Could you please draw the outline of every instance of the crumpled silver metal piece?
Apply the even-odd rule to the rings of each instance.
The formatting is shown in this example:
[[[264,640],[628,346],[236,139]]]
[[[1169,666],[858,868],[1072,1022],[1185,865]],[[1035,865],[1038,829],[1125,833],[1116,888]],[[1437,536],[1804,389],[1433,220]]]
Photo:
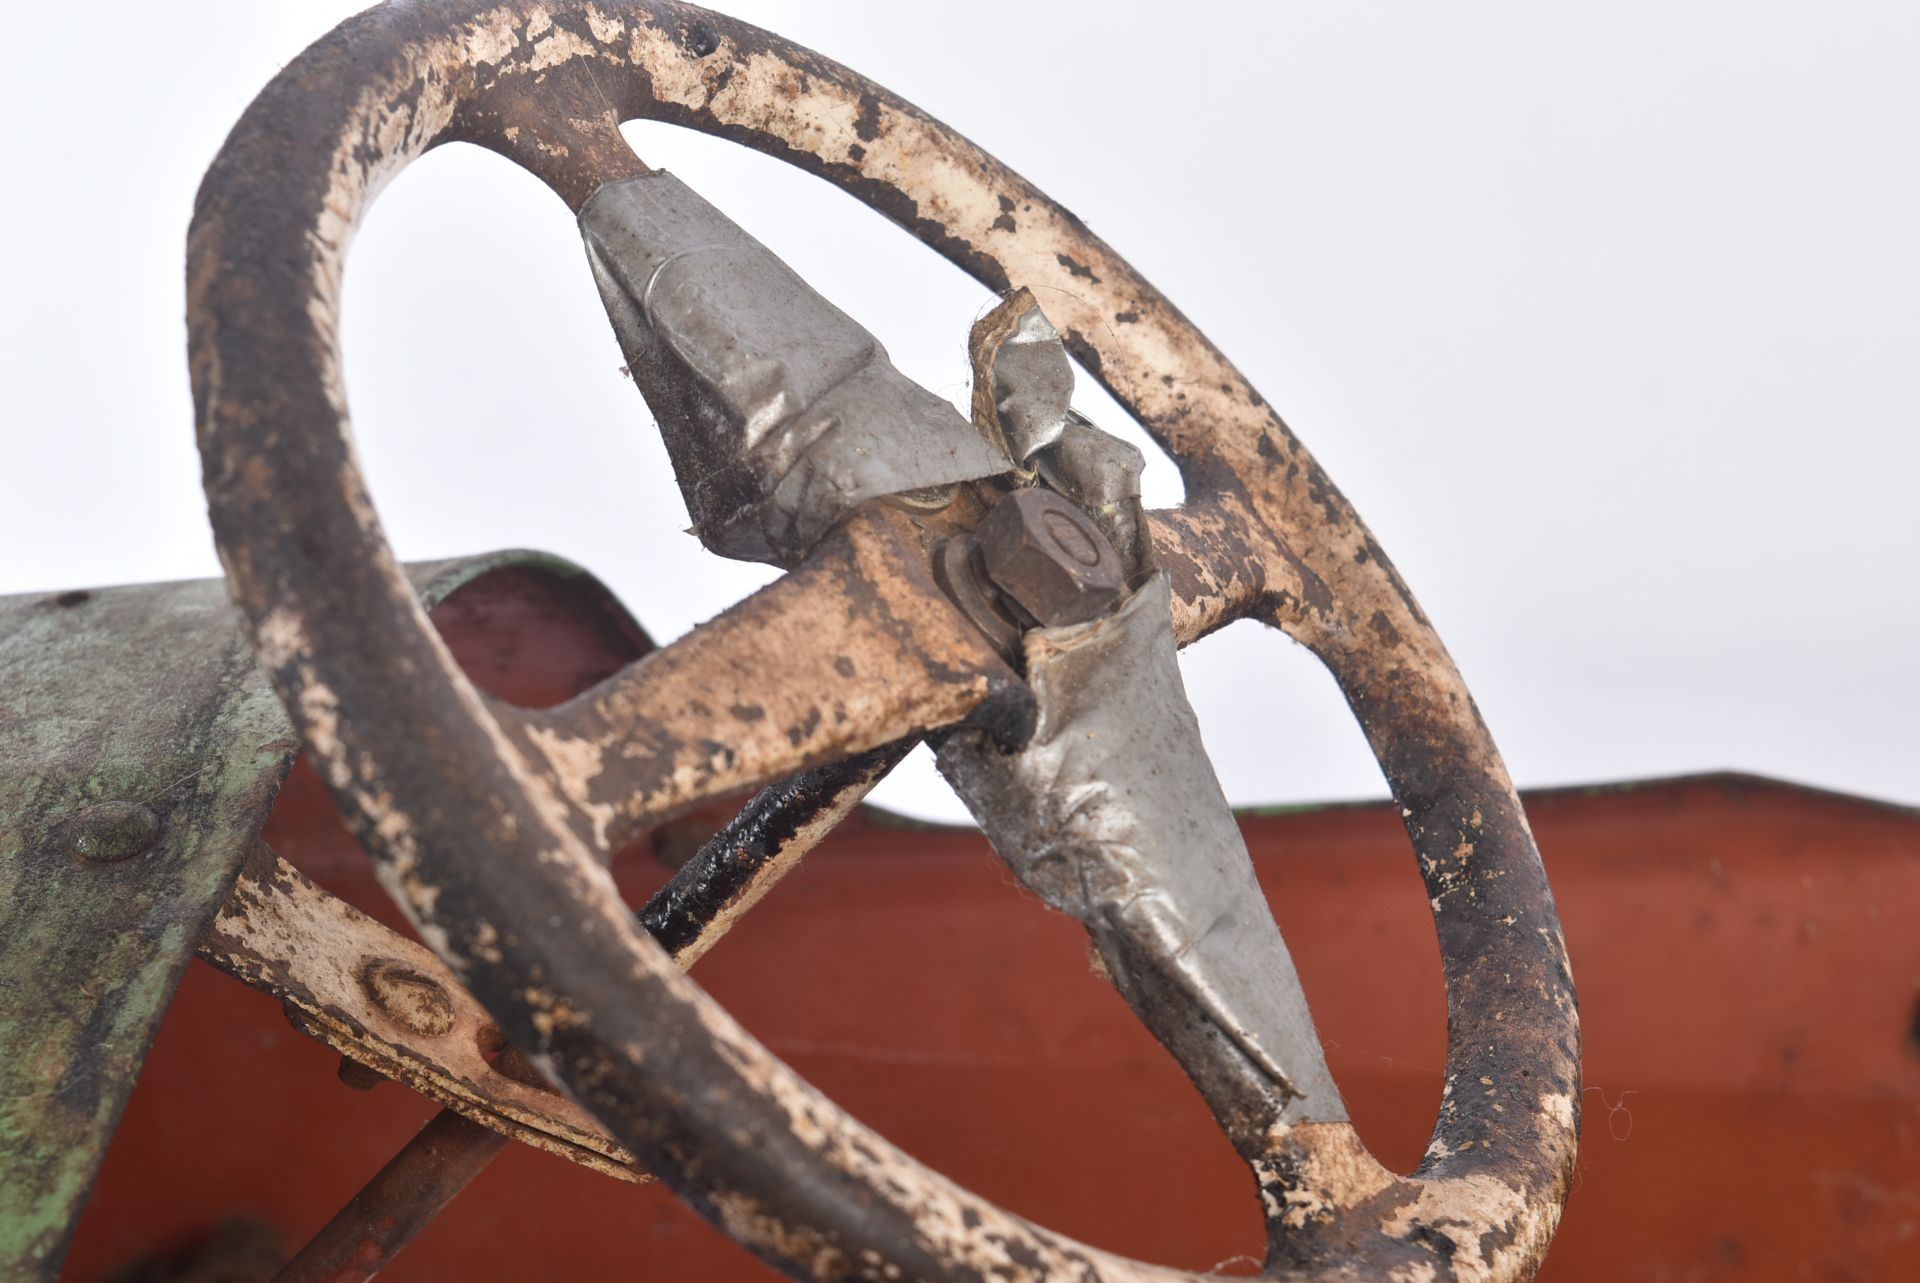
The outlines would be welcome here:
[[[768,249],[672,175],[659,172],[605,184],[584,205],[578,218],[592,271],[632,372],[660,424],[698,536],[710,550],[732,557],[791,565],[827,530],[867,500],[1000,474],[1011,462],[948,404],[897,372],[876,338],[821,296]]]
[[[1060,436],[1032,460],[1033,467],[1049,486],[1067,496],[1087,512],[1113,544],[1132,585],[1139,585],[1151,570],[1151,545],[1146,535],[1145,514],[1141,498],[1141,482],[1145,461],[1139,448],[1100,429],[1070,408]]]
[[[1022,464],[1059,440],[1066,427],[1074,379],[1070,361],[1060,335],[1026,290],[1020,290],[989,314],[975,334],[991,330],[991,337],[975,351],[988,357],[988,369],[976,372],[976,386],[991,396],[994,425],[1013,459]]]
[[[1226,1084],[1231,1099],[1257,1093],[1291,1121],[1337,1121],[1347,1114],[1325,1062],[1290,955],[1268,908],[1235,819],[1211,768],[1179,674],[1167,578],[1158,572],[1113,614],[1088,623],[1026,634],[1027,678],[1038,700],[1038,727],[1026,748],[1006,755],[977,733],[956,732],[941,749],[937,762],[1016,876],[1038,896],[1084,923],[1121,993],[1206,1092]]]
[[[976,427],[989,439],[1004,445],[1015,463],[1033,473],[1088,512],[1115,546],[1131,584],[1141,583],[1151,568],[1139,490],[1145,459],[1136,447],[1099,429],[1070,406],[1075,378],[1065,343],[1027,289],[1015,291],[976,324],[970,338],[975,390],[973,412]]]

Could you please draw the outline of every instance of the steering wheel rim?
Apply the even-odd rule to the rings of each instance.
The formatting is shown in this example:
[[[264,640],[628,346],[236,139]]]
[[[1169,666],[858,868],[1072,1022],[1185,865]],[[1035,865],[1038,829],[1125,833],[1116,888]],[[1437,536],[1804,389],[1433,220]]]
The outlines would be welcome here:
[[[576,210],[603,182],[647,172],[618,136],[618,122],[647,115],[734,139],[819,174],[891,217],[993,289],[1059,283],[1102,321],[1061,324],[1070,350],[1180,464],[1190,500],[1151,529],[1183,643],[1244,615],[1282,627],[1327,662],[1360,720],[1404,815],[1434,907],[1450,1010],[1446,1097],[1425,1160],[1406,1178],[1380,1168],[1345,1123],[1313,1123],[1232,1138],[1254,1170],[1267,1210],[1271,1277],[1527,1278],[1546,1251],[1572,1176],[1580,1103],[1577,1006],[1551,893],[1512,783],[1446,650],[1365,527],[1277,415],[1179,312],[1067,212],[960,136],[849,70],[749,25],[664,1],[515,3],[386,5],[346,22],[287,67],[239,122],[201,187],[189,240],[189,354],[210,514],[234,593],[253,626],[260,658],[388,887],[511,1035],[702,1213],[782,1269],[825,1277],[1194,1278],[1078,1245],[995,1208],[915,1163],[839,1111],[750,1038],[634,925],[570,808],[447,656],[392,558],[354,461],[337,342],[339,288],[352,229],[383,182],[432,145],[469,140],[530,168]],[[949,723],[1007,687],[988,655],[970,656],[965,699],[927,705],[885,729]],[[936,597],[923,624],[934,645],[964,649]],[[881,519],[850,556],[886,556],[891,536]]]

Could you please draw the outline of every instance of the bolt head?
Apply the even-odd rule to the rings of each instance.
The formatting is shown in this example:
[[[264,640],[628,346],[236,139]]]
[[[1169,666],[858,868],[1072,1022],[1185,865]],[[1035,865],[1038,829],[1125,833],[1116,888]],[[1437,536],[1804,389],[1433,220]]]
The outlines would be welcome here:
[[[1108,611],[1124,588],[1123,568],[1110,542],[1088,515],[1056,492],[1029,487],[1009,493],[990,510],[977,529],[985,570],[996,586],[1040,625],[1050,627],[1083,622]]]
[[[72,850],[84,859],[99,862],[112,862],[128,859],[147,851],[158,838],[163,826],[159,814],[146,804],[129,801],[107,801],[90,806],[72,819],[69,829],[69,839]]]

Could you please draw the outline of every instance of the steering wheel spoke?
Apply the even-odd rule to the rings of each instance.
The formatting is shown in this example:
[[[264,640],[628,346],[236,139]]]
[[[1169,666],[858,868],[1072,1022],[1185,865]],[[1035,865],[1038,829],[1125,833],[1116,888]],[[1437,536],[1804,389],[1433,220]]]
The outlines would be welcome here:
[[[1332,596],[1324,580],[1280,538],[1262,524],[1242,493],[1231,490],[1196,496],[1178,508],[1148,512],[1146,521],[1157,565],[1169,576],[1176,638],[1183,647],[1239,619],[1253,616],[1271,620],[1282,610],[1310,617],[1328,607]]]
[[[934,587],[916,527],[902,512],[878,504],[831,532],[798,567],[680,640],[650,654],[571,702],[549,710],[495,709],[504,727],[576,816],[594,848],[609,854],[643,830],[695,805],[973,717],[1020,722],[1026,691],[1011,669]]]

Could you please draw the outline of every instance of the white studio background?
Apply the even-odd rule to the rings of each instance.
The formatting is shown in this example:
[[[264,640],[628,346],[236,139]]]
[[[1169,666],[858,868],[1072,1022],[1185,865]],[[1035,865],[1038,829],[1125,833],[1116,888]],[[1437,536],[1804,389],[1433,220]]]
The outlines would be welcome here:
[[[1875,4],[1412,5],[795,2],[732,0],[731,10],[849,63],[964,130],[1085,218],[1208,332],[1292,423],[1367,518],[1446,637],[1523,786],[1734,768],[1920,803],[1920,687],[1911,668],[1920,460],[1920,5]],[[59,39],[23,42],[0,92],[13,143],[0,222],[5,268],[0,357],[0,593],[216,574],[193,449],[182,318],[183,241],[197,179],[250,97],[351,3],[189,4],[95,3],[61,15]],[[567,212],[505,161],[457,147],[430,155],[383,195],[353,251],[343,326],[359,444],[391,539],[408,559],[524,544],[571,555],[605,578],[660,640],[672,639],[771,576],[700,551],[638,393],[624,378]],[[730,146],[643,123],[629,133],[646,158],[690,180],[883,338],[904,371],[964,404],[964,335],[988,296],[897,229],[821,183]],[[1243,804],[1380,795],[1384,788],[1328,677],[1286,639],[1244,623],[1188,652],[1187,679],[1229,794]],[[883,801],[924,815],[959,815],[928,769],[890,783]],[[1085,383],[1081,407],[1112,428],[1119,411]],[[1177,500],[1178,478],[1161,464],[1149,499]]]

